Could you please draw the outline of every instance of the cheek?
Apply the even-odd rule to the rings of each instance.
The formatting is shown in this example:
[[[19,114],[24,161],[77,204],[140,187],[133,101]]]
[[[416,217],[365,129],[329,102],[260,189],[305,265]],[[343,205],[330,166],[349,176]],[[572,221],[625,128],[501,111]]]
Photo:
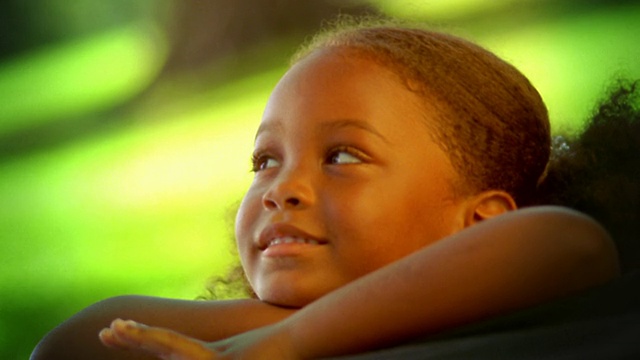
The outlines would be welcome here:
[[[451,200],[443,196],[444,191],[426,191],[422,184],[415,185],[416,191],[412,191],[411,184],[406,184],[405,188],[397,187],[398,191],[382,190],[364,194],[360,198],[334,204],[332,218],[336,219],[334,229],[342,239],[349,239],[339,244],[353,261],[349,265],[359,267],[359,271],[370,271],[399,259],[435,242],[451,233],[455,206]]]
[[[408,234],[406,224],[409,218],[406,206],[396,197],[388,193],[388,188],[372,188],[356,192],[352,190],[348,200],[331,203],[325,210],[326,219],[333,239],[337,239],[334,245],[336,249],[336,265],[348,276],[353,279],[375,270],[405,255],[407,251],[408,242],[406,238]],[[410,250],[415,250],[413,245]]]
[[[251,251],[253,248],[253,241],[254,225],[257,221],[259,215],[260,209],[259,207],[261,203],[257,197],[250,192],[248,192],[239,207],[235,221],[235,235],[236,243],[242,265],[248,275],[252,268],[250,258],[251,260]]]

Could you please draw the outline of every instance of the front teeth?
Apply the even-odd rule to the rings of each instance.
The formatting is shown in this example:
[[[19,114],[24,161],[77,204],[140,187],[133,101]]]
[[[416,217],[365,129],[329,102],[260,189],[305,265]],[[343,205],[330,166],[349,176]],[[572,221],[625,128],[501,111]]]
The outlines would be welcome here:
[[[305,238],[286,236],[288,237],[282,237],[273,239],[269,244],[269,246],[272,246],[281,244],[285,244],[296,243],[302,244],[319,245],[318,241],[314,240],[305,239]]]

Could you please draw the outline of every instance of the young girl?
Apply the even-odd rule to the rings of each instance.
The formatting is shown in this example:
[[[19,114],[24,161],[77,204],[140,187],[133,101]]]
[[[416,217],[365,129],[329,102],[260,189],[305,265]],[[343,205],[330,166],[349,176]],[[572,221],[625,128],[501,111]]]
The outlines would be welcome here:
[[[537,189],[544,180],[551,147],[546,108],[537,92],[522,74],[489,52],[458,37],[398,25],[343,25],[316,38],[294,58],[293,64],[274,89],[256,135],[253,162],[255,178],[237,213],[236,236],[242,265],[257,299],[197,302],[129,296],[106,300],[87,308],[50,333],[35,350],[32,359],[139,359],[143,358],[186,359],[246,358],[251,359],[307,359],[347,354],[385,347],[572,294],[611,280],[619,274],[616,249],[607,233],[593,219],[562,207],[521,208],[537,203]]]

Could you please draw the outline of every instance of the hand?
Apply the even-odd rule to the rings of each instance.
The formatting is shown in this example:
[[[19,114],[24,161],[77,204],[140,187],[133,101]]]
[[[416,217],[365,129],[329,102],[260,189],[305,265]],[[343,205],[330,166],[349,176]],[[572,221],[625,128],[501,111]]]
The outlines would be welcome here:
[[[168,329],[147,326],[130,320],[117,319],[112,322],[110,327],[102,330],[99,335],[100,339],[104,345],[112,348],[135,351],[166,360],[197,360],[232,359],[300,359],[295,353],[285,332],[279,326],[275,325],[265,327],[238,335],[221,341],[210,343],[191,338]]]

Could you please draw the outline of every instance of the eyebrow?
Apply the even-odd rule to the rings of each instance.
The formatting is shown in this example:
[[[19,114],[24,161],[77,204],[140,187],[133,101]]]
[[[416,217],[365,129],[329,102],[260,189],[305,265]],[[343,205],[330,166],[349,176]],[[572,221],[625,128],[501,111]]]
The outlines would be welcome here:
[[[320,126],[322,131],[330,131],[339,129],[352,127],[366,131],[376,136],[388,144],[389,140],[381,133],[367,122],[362,120],[354,119],[341,119],[324,123]],[[256,132],[254,140],[262,133],[267,132],[281,132],[285,130],[281,122],[276,121],[276,122],[261,123]]]
[[[268,132],[282,132],[283,130],[283,125],[279,122],[270,122],[266,123],[261,123],[258,128],[255,135],[254,140],[255,141],[261,133]]]
[[[364,130],[378,137],[385,142],[389,144],[389,140],[381,133],[367,122],[362,120],[354,119],[341,119],[335,121],[327,122],[322,124],[321,127],[324,130],[335,130],[339,129],[352,127]]]

